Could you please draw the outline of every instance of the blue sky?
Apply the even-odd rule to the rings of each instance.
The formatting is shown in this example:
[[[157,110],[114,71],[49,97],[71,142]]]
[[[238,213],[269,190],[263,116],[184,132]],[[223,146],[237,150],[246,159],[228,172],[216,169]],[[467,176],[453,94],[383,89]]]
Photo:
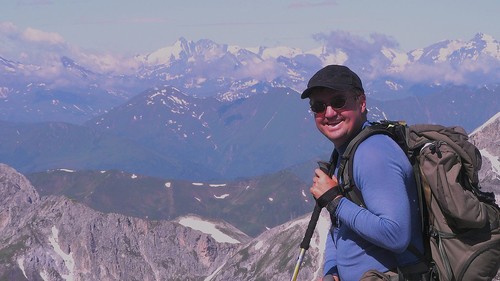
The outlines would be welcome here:
[[[9,0],[3,1],[0,13],[0,32],[14,28],[20,31],[40,31],[56,40],[60,40],[87,50],[129,54],[145,54],[173,44],[180,36],[190,40],[209,39],[215,42],[245,47],[266,46],[288,46],[308,50],[321,45],[315,38],[320,38],[333,31],[345,31],[353,35],[369,39],[370,34],[381,34],[394,39],[402,50],[408,51],[447,39],[471,40],[478,32],[489,34],[500,41],[500,0],[423,0],[415,1],[393,0],[289,0],[145,0],[139,1],[121,0]]]

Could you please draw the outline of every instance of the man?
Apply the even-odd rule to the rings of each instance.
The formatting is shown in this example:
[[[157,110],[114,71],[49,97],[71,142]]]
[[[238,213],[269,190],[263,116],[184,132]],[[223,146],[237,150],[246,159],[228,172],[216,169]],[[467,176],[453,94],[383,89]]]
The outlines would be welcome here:
[[[398,269],[418,262],[419,258],[406,249],[412,244],[423,253],[421,230],[416,189],[412,167],[403,151],[390,137],[383,135],[374,135],[362,142],[355,153],[353,162],[354,168],[353,179],[360,191],[366,207],[359,207],[339,192],[336,172],[331,177],[318,168],[315,173],[310,191],[321,206],[327,208],[332,218],[332,228],[329,233],[325,253],[324,280],[361,280],[376,280],[366,277],[371,274],[385,273],[389,276],[397,275]],[[333,143],[336,150],[341,156],[348,144],[364,127],[368,126],[366,98],[360,78],[346,66],[336,65],[329,65],[318,71],[310,80],[307,88],[301,95],[302,99],[309,98],[316,125],[320,132]]]

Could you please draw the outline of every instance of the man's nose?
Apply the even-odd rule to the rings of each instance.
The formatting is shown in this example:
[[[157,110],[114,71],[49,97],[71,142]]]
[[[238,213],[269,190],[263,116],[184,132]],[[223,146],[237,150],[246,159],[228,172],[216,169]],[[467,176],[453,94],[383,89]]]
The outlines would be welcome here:
[[[325,111],[325,117],[329,117],[337,115],[337,113],[333,108],[332,106],[328,105],[327,104]]]

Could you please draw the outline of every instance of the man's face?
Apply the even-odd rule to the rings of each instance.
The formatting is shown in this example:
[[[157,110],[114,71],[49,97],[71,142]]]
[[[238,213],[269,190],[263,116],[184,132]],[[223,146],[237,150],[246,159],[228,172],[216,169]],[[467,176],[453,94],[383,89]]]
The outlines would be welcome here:
[[[351,94],[340,93],[328,88],[318,88],[311,93],[310,98],[310,105],[318,105],[316,111],[326,108],[321,112],[315,113],[314,112],[316,125],[320,132],[324,135],[338,147],[342,145],[356,134],[367,119],[363,113],[366,109],[366,99],[364,95],[359,96],[356,98]],[[343,104],[340,100],[345,99],[345,104],[339,108],[333,108]],[[324,104],[327,108],[320,106]]]

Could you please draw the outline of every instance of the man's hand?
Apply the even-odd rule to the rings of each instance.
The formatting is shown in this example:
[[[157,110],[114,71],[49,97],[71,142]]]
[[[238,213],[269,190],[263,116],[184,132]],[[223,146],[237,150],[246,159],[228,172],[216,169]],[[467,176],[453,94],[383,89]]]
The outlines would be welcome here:
[[[331,178],[319,168],[318,168],[316,169],[315,170],[315,175],[313,178],[313,184],[310,189],[310,191],[314,197],[314,198],[318,199],[320,197],[326,192],[332,188],[337,188],[338,182],[337,178],[334,176]]]

